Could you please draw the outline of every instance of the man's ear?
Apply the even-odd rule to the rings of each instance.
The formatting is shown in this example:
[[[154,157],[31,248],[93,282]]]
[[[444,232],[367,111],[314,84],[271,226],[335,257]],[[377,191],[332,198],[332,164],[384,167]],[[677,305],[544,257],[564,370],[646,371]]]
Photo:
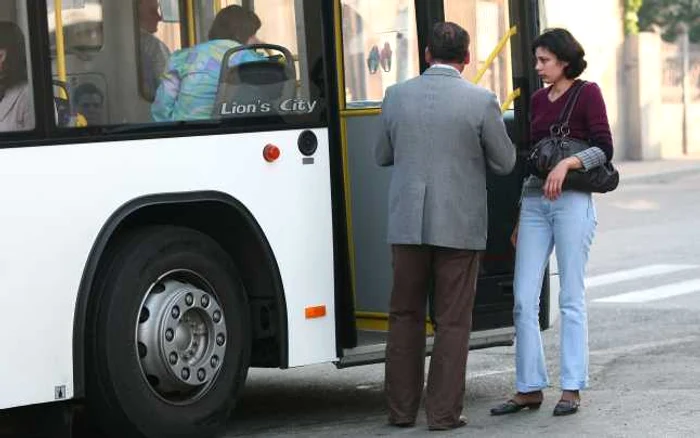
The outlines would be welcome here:
[[[469,65],[471,61],[471,55],[469,50],[468,49],[465,56],[464,63],[465,65]]]
[[[428,65],[432,65],[433,61],[433,58],[432,53],[431,53],[429,48],[427,46],[425,49],[425,60]]]
[[[0,64],[4,63],[7,57],[7,50],[5,49],[0,49]]]

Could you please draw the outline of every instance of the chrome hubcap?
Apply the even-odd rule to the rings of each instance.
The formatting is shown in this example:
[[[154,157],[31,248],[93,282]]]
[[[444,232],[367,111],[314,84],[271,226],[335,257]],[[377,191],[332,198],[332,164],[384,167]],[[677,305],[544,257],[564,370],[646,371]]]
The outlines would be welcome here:
[[[180,271],[167,274],[152,286],[145,297],[136,330],[137,350],[142,372],[152,390],[161,398],[170,403],[183,404],[194,402],[209,390],[222,365],[228,339],[224,316],[214,291],[202,277],[189,271]]]

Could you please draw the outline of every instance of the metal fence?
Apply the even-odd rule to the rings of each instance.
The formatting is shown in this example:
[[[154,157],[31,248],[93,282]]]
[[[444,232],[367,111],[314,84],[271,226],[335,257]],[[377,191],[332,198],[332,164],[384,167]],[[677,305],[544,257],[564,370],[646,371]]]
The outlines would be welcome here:
[[[661,51],[662,49],[662,99],[664,103],[683,103],[683,58],[682,43],[679,41],[672,43],[662,42]],[[688,73],[689,77],[689,100],[692,102],[700,102],[700,44],[690,44],[689,49],[689,69]]]

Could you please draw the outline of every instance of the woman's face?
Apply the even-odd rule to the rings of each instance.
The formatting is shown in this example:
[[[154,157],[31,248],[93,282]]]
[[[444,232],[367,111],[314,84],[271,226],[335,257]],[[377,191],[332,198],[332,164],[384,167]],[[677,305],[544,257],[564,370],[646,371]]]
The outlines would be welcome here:
[[[565,77],[564,70],[569,64],[561,61],[554,54],[544,47],[537,47],[535,52],[536,62],[535,68],[542,81],[548,84],[555,83]]]

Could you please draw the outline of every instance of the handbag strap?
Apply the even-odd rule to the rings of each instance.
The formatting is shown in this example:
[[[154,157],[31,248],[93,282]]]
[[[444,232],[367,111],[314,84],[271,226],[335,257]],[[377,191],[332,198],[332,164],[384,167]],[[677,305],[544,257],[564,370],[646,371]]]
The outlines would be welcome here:
[[[550,127],[550,133],[557,136],[566,137],[570,132],[569,124],[571,116],[576,105],[583,88],[587,85],[587,81],[580,81],[574,85],[572,92],[568,98],[566,103],[556,123]]]

